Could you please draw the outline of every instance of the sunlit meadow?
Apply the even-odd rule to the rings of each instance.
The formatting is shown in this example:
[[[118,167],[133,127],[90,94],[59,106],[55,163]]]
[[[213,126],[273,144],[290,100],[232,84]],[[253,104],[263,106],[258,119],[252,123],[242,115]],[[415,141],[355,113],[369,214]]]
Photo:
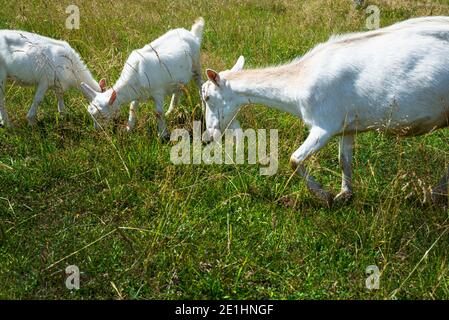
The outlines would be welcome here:
[[[402,139],[371,133],[357,136],[354,165],[355,199],[345,207],[324,208],[309,194],[303,180],[293,176],[287,160],[306,137],[307,130],[299,119],[262,106],[246,106],[238,115],[243,128],[279,129],[279,171],[273,176],[259,175],[260,165],[175,165],[170,162],[171,144],[158,139],[153,103],[149,102],[139,110],[136,130],[128,135],[125,130],[128,107],[122,109],[120,118],[107,131],[95,130],[86,110],[87,102],[79,91],[73,90],[65,98],[68,114],[63,118],[58,116],[55,96],[50,91],[39,109],[37,126],[30,128],[25,121],[35,89],[9,85],[6,90],[6,107],[15,126],[12,130],[0,129],[0,298],[13,299],[390,299],[449,299],[448,212],[424,203],[425,189],[438,181],[449,162],[448,130],[444,129],[425,136]],[[221,70],[231,67],[241,54],[249,67],[281,64],[303,54],[335,33],[365,30],[369,13],[349,0],[274,1],[270,0],[144,1],[2,1],[0,13],[0,28],[25,30],[68,41],[80,54],[97,79],[105,77],[110,85],[117,79],[128,55],[170,29],[177,27],[189,28],[199,15],[206,19],[202,51],[202,66]],[[381,27],[415,16],[449,15],[449,1],[364,1],[379,6]],[[330,144],[308,162],[309,167],[327,187],[337,191],[341,182],[337,156],[337,139]],[[201,116],[197,91],[193,82],[181,99],[181,105],[168,120],[169,129],[192,128],[192,122]],[[80,9],[80,30],[66,30],[66,6],[76,4]],[[67,290],[65,267],[77,265],[81,273],[80,290]],[[376,265],[380,271],[379,290],[366,289],[366,267]]]

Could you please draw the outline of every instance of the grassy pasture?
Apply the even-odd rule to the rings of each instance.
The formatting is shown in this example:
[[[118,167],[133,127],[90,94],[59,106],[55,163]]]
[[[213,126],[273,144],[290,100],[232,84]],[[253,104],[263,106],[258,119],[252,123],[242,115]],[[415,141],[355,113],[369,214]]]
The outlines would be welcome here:
[[[181,298],[208,299],[391,299],[449,299],[449,213],[423,203],[424,189],[438,181],[448,164],[447,128],[426,136],[401,139],[370,133],[357,136],[354,162],[355,198],[349,206],[329,209],[320,206],[309,194],[303,181],[293,176],[287,159],[304,139],[308,131],[297,118],[260,106],[246,106],[239,115],[243,128],[279,129],[279,171],[274,177],[259,176],[259,165],[173,165],[169,159],[171,145],[158,140],[152,102],[141,107],[136,131],[129,135],[124,132],[127,108],[123,109],[117,125],[104,131],[95,131],[85,109],[86,101],[79,92],[73,91],[65,96],[68,113],[63,119],[58,116],[55,97],[49,92],[40,108],[37,127],[28,128],[25,117],[33,97],[33,89],[9,85],[6,90],[7,111],[16,127],[12,130],[0,129],[0,298],[39,299],[177,299]],[[16,2],[2,0],[0,14],[0,28],[20,29],[66,40],[78,51],[97,78],[106,77],[110,85],[116,80],[129,53],[174,27],[190,27],[198,15],[205,18],[206,26],[202,48],[202,66],[220,70],[231,67],[241,53],[245,56],[249,67],[280,64],[304,53],[334,33],[365,30],[366,12],[361,8],[355,9],[350,0],[274,1],[269,0],[145,1],[74,1],[64,2],[25,0]],[[380,7],[381,27],[418,15],[449,15],[449,1],[367,1]],[[336,139],[307,164],[327,187],[336,191],[340,184]],[[199,119],[199,98],[193,85],[168,123],[169,128],[190,127],[193,119]],[[65,29],[65,7],[73,2],[81,8],[80,30]],[[77,265],[81,272],[81,290],[71,291],[64,286],[67,265]],[[381,271],[380,289],[371,291],[365,288],[365,268],[376,264]]]

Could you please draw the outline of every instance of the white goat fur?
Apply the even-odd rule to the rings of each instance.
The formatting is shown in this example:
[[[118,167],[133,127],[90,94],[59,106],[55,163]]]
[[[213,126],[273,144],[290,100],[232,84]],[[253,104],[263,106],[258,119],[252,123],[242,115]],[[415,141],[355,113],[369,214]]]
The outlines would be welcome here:
[[[191,31],[181,28],[171,30],[149,44],[140,49],[134,50],[130,55],[117,82],[109,89],[103,93],[98,93],[93,90],[88,85],[82,84],[82,88],[86,96],[91,102],[88,109],[95,120],[108,119],[124,104],[131,102],[127,129],[131,131],[135,124],[138,101],[143,102],[152,98],[155,102],[158,121],[158,133],[165,138],[169,136],[164,118],[163,109],[163,100],[168,93],[173,95],[167,115],[177,104],[181,87],[189,82],[193,78],[200,89],[202,84],[200,57],[200,45],[205,21],[200,17],[192,27]]]
[[[343,202],[352,196],[352,159],[354,136],[357,132],[374,130],[402,136],[423,134],[448,126],[449,106],[449,17],[427,17],[405,21],[380,30],[331,37],[329,41],[317,46],[303,57],[283,66],[251,70],[242,70],[244,59],[240,58],[233,69],[219,73],[208,68],[207,73],[209,80],[203,86],[203,98],[206,102],[206,121],[209,139],[215,134],[215,130],[223,131],[229,126],[238,127],[235,117],[241,105],[251,103],[264,104],[300,117],[310,129],[310,133],[302,145],[291,155],[290,162],[295,171],[305,179],[310,191],[330,206],[334,201]],[[343,173],[341,191],[336,197],[322,188],[304,167],[303,162],[327,144],[333,136],[340,136],[339,158]],[[441,180],[438,186],[432,190],[432,199],[441,201],[447,195],[448,173]]]
[[[79,88],[82,81],[88,83],[95,91],[101,91],[99,84],[95,81],[91,74],[77,53],[72,49],[68,43],[31,33],[17,30],[0,30],[0,122],[7,126],[10,125],[5,107],[5,102],[6,82],[8,78],[24,86],[36,86],[36,93],[32,104],[27,116],[29,123],[34,124],[38,106],[48,89],[54,89],[58,102],[58,109],[61,113],[64,108],[63,93],[70,88]]]

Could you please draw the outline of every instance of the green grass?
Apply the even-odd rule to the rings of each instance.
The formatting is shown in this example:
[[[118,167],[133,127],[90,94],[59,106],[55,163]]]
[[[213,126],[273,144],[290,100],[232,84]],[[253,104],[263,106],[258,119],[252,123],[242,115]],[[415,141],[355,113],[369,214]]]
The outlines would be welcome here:
[[[12,130],[0,129],[0,299],[117,299],[229,299],[389,299],[449,299],[448,212],[422,203],[423,189],[437,182],[448,164],[447,129],[421,137],[398,139],[371,133],[358,136],[355,155],[355,199],[347,207],[324,209],[311,197],[302,181],[292,175],[287,159],[305,138],[306,129],[297,118],[260,106],[245,107],[239,116],[244,128],[279,128],[279,172],[272,177],[260,176],[258,165],[225,166],[221,165],[172,165],[169,159],[170,145],[158,140],[152,102],[141,108],[136,132],[124,134],[127,108],[123,109],[117,127],[95,132],[85,109],[87,103],[79,92],[70,92],[65,99],[70,113],[62,120],[57,114],[56,99],[49,93],[40,107],[37,127],[28,128],[25,117],[33,96],[33,89],[8,86],[7,91],[7,109],[16,127]],[[117,79],[127,55],[173,27],[189,27],[200,14],[207,20],[202,50],[203,66],[221,70],[231,66],[240,54],[245,55],[248,67],[279,64],[305,52],[334,33],[364,30],[366,14],[363,9],[354,9],[350,0],[306,1],[135,1],[128,5],[106,1],[74,1],[81,7],[81,29],[65,30],[65,5],[44,1],[3,2],[0,14],[0,28],[22,29],[69,41],[80,53],[97,78],[106,76],[110,85]],[[370,1],[380,6],[382,26],[414,16],[449,14],[449,6],[423,5],[408,1]],[[340,183],[337,155],[337,141],[333,141],[307,164],[327,187],[336,191]],[[192,85],[190,97],[183,97],[181,106],[169,121],[170,128],[190,127],[199,99]],[[65,267],[76,264],[82,273],[80,291],[65,289]],[[379,290],[370,291],[365,288],[365,268],[376,264],[382,272]]]

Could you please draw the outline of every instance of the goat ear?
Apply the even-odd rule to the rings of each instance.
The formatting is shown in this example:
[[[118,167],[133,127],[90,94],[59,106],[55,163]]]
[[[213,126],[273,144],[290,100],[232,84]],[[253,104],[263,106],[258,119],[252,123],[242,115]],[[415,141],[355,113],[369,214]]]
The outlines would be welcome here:
[[[109,101],[109,104],[111,107],[116,99],[117,94],[115,90],[113,90]]]
[[[101,90],[101,92],[105,92],[106,90],[106,81],[103,77],[99,82],[99,86]]]
[[[245,62],[245,60],[243,56],[240,56],[235,64],[232,68],[231,71],[238,71],[242,70]]]
[[[211,69],[207,69],[206,72],[206,74],[209,80],[213,82],[215,85],[219,87],[220,85],[220,78],[219,74],[215,71]]]
[[[94,89],[93,89],[87,84],[81,81],[80,88],[84,96],[91,102],[93,101],[96,95],[96,93]]]

